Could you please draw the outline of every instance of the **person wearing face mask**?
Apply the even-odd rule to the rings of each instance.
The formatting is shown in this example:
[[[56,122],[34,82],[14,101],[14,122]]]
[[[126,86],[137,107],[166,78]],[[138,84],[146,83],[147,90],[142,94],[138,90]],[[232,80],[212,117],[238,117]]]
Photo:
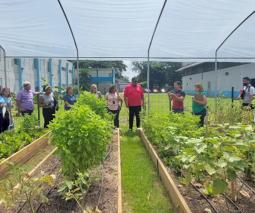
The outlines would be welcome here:
[[[243,80],[243,87],[240,92],[240,97],[242,100],[242,106],[243,108],[247,107],[251,109],[253,109],[253,107],[252,103],[253,97],[255,94],[255,90],[253,86],[251,86],[249,77],[244,77]]]
[[[192,97],[192,111],[194,115],[196,115],[200,116],[200,123],[199,121],[200,126],[204,126],[204,122],[206,114],[207,97],[203,94],[203,86],[201,84],[197,83],[196,85],[195,83],[195,90],[196,94]]]

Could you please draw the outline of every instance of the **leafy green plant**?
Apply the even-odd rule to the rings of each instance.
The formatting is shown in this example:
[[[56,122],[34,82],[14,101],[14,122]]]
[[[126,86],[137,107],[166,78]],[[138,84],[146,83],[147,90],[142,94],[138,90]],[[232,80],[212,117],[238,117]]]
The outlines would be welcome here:
[[[77,103],[77,105],[83,106],[86,105],[90,107],[95,113],[105,119],[109,119],[110,117],[108,113],[107,114],[107,109],[105,100],[99,98],[95,95],[85,91],[86,92],[82,92],[79,97]]]
[[[106,150],[109,139],[111,134],[109,122],[104,120],[98,115],[93,112],[88,106],[83,105],[75,105],[72,110],[58,113],[56,118],[50,126],[51,131],[52,129],[52,134],[51,134],[53,143],[58,147],[58,153],[61,159],[62,163],[62,170],[67,179],[72,180],[76,180],[78,172],[84,173],[85,172],[92,167],[98,165],[101,161]]]
[[[182,182],[188,184],[193,181],[202,183],[204,187],[204,192],[209,195],[214,195],[228,191],[228,184],[237,178],[238,173],[243,172],[249,168],[254,171],[254,167],[255,135],[253,127],[250,125],[239,123],[232,125],[229,123],[221,122],[220,124],[214,123],[211,127],[210,125],[205,128],[198,128],[197,125],[198,122],[197,117],[187,114],[181,115],[169,113],[171,114],[163,114],[153,115],[145,119],[144,124],[145,131],[148,137],[158,150],[165,163],[181,177]]]
[[[249,124],[252,123],[253,114],[252,111],[247,108],[246,110],[242,108],[240,103],[233,104],[227,104],[223,101],[224,99],[220,98],[217,98],[217,106],[216,110],[215,107],[209,108],[209,115],[208,120],[210,125],[214,125],[228,123],[232,125],[239,123]]]
[[[77,174],[77,178],[74,180],[73,181],[69,180],[64,180],[61,187],[59,188],[58,192],[59,192],[64,195],[65,200],[75,200],[80,209],[85,212],[85,210],[81,203],[83,196],[87,191],[89,187],[91,184],[91,178],[88,171],[83,173],[79,172]]]
[[[30,143],[35,139],[39,138],[41,135],[45,133],[45,130],[41,128],[36,127],[37,121],[36,117],[32,115],[31,116],[27,115],[21,118],[20,126],[17,128],[10,131],[6,131],[0,134],[0,159],[5,158],[9,156],[23,147]]]

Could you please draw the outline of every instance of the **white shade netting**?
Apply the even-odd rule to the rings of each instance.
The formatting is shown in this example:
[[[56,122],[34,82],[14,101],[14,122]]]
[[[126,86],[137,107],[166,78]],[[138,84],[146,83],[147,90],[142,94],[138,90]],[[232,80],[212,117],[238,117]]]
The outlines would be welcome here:
[[[152,34],[163,4],[164,0],[61,0],[64,8],[73,30],[78,46],[81,58],[109,59],[124,58],[143,59],[147,58],[147,51]],[[168,0],[153,41],[150,55],[152,59],[175,61],[212,61],[217,47],[235,27],[255,9],[255,0],[216,0],[212,1],[206,0]],[[76,57],[75,47],[67,24],[57,0],[0,0],[0,43],[6,50],[7,56],[48,57]],[[219,59],[227,61],[255,61],[255,14],[243,24],[223,46],[218,55]]]

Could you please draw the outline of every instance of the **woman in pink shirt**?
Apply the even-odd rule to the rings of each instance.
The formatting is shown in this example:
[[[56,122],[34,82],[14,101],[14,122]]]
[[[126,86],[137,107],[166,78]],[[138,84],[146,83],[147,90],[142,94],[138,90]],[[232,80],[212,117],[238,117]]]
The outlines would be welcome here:
[[[121,98],[117,92],[117,91],[115,86],[111,86],[109,89],[109,91],[106,95],[105,97],[107,101],[107,104],[108,112],[112,113],[114,116],[114,126],[117,128],[119,128],[119,113],[123,102]]]

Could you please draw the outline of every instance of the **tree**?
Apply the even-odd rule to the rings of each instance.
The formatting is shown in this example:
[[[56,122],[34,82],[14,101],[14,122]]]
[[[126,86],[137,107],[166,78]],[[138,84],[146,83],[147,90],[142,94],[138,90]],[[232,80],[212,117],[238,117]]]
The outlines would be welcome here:
[[[127,66],[122,62],[124,61],[99,61],[85,60],[81,60],[83,61],[79,61],[79,70],[80,84],[82,88],[86,90],[89,89],[89,85],[91,84],[90,77],[89,73],[91,69],[102,68],[112,68],[116,69],[116,79],[124,79],[123,74],[122,76],[123,71],[126,71]],[[75,68],[77,67],[77,63],[76,61],[72,61],[72,64],[73,62]]]
[[[152,89],[156,87],[161,87],[159,88],[165,87],[166,83],[168,85],[173,85],[173,82],[177,80],[181,80],[181,76],[178,72],[174,72],[178,69],[183,65],[181,63],[173,62],[151,62],[150,65],[150,89]],[[138,76],[138,80],[141,82],[145,83],[147,80],[147,62],[133,62],[133,70],[139,73]]]

